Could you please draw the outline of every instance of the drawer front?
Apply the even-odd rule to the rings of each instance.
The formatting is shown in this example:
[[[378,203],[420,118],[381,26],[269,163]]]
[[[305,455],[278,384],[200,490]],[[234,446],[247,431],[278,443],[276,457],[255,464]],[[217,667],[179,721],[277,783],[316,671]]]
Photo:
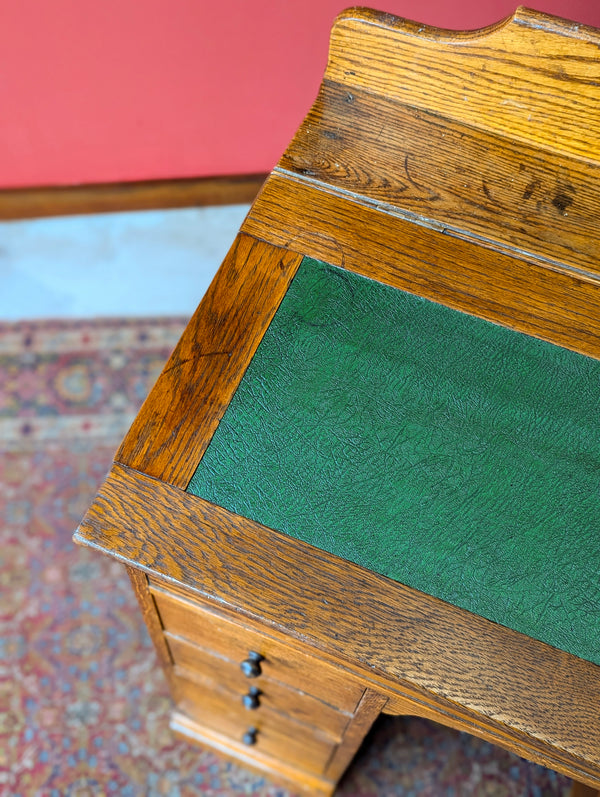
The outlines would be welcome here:
[[[333,667],[309,655],[291,649],[282,643],[262,634],[258,629],[238,624],[195,605],[152,587],[152,591],[164,630],[185,639],[205,649],[239,664],[246,659],[252,650],[264,657],[260,664],[261,672],[270,679],[279,681],[317,698],[339,710],[353,713],[364,690],[360,684],[348,678]]]
[[[340,741],[352,715],[339,711],[308,694],[298,692],[279,682],[262,675],[255,679],[246,679],[237,663],[217,656],[167,632],[165,635],[176,667],[187,672],[195,679],[202,679],[207,685],[215,684],[231,693],[232,700],[243,706],[242,701],[244,697],[248,698],[252,689],[259,690],[253,702],[258,703],[257,708],[246,709],[247,721],[251,722],[263,708],[283,714],[295,721],[317,727],[335,741]]]
[[[225,735],[240,744],[249,733],[249,752],[256,750],[315,774],[322,774],[336,747],[334,742],[316,731],[265,709],[258,712],[248,712],[228,693],[201,685],[180,675],[174,679],[175,698],[179,709],[199,724]],[[251,732],[252,728],[256,731],[254,736]]]

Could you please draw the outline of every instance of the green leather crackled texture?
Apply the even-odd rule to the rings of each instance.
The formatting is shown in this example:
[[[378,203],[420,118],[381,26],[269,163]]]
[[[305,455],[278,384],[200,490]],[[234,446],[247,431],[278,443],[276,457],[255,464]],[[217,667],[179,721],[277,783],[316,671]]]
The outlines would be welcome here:
[[[600,458],[600,362],[313,260],[304,259],[188,487],[188,491],[253,520],[600,665],[600,537],[598,533]]]

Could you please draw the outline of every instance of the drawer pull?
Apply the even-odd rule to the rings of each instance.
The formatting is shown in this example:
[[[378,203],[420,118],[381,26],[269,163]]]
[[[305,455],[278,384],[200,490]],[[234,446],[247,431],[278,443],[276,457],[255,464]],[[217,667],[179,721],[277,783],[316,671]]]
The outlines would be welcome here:
[[[252,710],[257,709],[260,705],[260,701],[259,697],[261,692],[258,688],[253,686],[249,690],[247,694],[242,696],[242,702],[246,709]]]
[[[265,658],[262,655],[254,651],[250,651],[247,658],[242,662],[240,666],[245,676],[249,678],[254,678],[259,676],[263,673],[259,663]]]
[[[242,738],[243,743],[249,746],[256,744],[257,738],[258,729],[254,727],[249,727],[245,733]]]

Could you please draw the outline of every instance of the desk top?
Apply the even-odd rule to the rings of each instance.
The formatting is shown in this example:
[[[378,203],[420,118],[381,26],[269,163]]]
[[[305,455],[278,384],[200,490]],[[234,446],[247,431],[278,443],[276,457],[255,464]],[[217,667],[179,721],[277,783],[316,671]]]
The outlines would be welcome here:
[[[512,19],[487,31],[455,35],[356,8],[342,15],[334,27],[328,69],[316,104],[256,200],[221,268],[119,451],[114,468],[78,531],[77,538],[241,617],[246,616],[385,688],[418,695],[424,705],[464,712],[474,733],[485,724],[498,742],[593,783],[600,782],[598,608],[598,547],[594,540],[598,453],[597,416],[600,298],[598,252],[600,83],[599,32],[521,9]],[[200,463],[193,485],[208,496],[207,468],[222,436],[223,469],[235,475],[210,501],[186,491]],[[240,420],[280,435],[240,457],[235,436]],[[251,383],[274,334],[284,367],[265,386]],[[250,467],[243,479],[251,494],[232,512],[239,470]],[[323,394],[341,409],[338,428],[325,417]],[[298,350],[285,337],[286,328],[297,336]],[[349,464],[331,468],[344,454]]]
[[[306,257],[291,284],[187,489],[190,493],[460,607],[600,664],[600,586],[596,577],[600,556],[598,479],[600,472],[600,362]]]

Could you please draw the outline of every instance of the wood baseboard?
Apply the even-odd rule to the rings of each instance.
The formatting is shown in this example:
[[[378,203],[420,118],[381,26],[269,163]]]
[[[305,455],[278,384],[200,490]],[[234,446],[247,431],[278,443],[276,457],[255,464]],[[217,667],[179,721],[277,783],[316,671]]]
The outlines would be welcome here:
[[[253,201],[266,178],[266,174],[247,175],[99,184],[72,186],[38,187],[0,190],[0,220],[10,220],[40,217],[152,209],[248,203]]]

